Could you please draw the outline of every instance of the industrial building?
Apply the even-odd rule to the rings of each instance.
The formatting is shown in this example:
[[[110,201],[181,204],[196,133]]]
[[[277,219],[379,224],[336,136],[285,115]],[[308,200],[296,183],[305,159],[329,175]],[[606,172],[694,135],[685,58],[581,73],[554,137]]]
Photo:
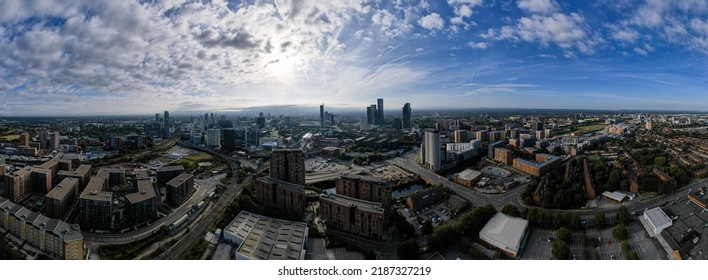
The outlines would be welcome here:
[[[479,234],[480,239],[489,245],[499,249],[505,254],[516,259],[520,254],[523,248],[528,235],[529,225],[528,221],[520,218],[508,216],[500,212],[499,212],[492,217],[482,229]]]
[[[306,223],[276,219],[251,213],[246,211],[241,211],[227,227],[223,231],[224,240],[238,247],[233,255],[236,260],[304,260],[306,249],[306,245],[309,231]]]
[[[457,174],[453,177],[453,181],[459,184],[468,187],[472,187],[482,176],[482,172],[471,169],[467,169]]]

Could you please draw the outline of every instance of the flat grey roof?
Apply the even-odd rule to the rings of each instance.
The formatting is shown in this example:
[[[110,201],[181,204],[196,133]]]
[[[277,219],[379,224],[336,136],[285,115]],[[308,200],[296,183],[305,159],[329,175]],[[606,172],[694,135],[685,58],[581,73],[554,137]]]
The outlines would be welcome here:
[[[98,173],[90,179],[86,187],[80,196],[81,199],[95,200],[100,201],[110,201],[112,196],[112,192],[107,192],[102,190],[107,179],[108,173],[107,169],[101,168]]]
[[[265,182],[269,184],[274,183],[278,184],[280,187],[284,187],[293,191],[298,192],[304,192],[304,186],[297,184],[278,180],[269,176],[264,177],[258,178],[259,181]]]
[[[63,199],[68,193],[71,189],[77,187],[79,183],[79,179],[73,178],[69,177],[65,178],[55,187],[48,193],[47,192],[46,197],[59,200]]]
[[[383,214],[384,210],[381,203],[368,201],[335,194],[320,195],[320,200],[324,200],[332,202],[340,205],[347,206],[356,206],[358,209],[369,210],[367,211]]]
[[[239,237],[243,241],[238,247],[236,251],[240,254],[253,259],[268,260],[297,260],[301,259],[302,253],[305,249],[305,240],[307,236],[307,224],[300,222],[296,222],[277,219],[255,214],[242,210],[225,230],[226,231]]]
[[[174,186],[178,186],[182,184],[183,182],[188,180],[194,176],[191,174],[186,173],[182,173],[168,182],[167,181],[167,185]]]
[[[135,203],[156,197],[156,193],[155,192],[152,184],[150,180],[138,180],[137,183],[138,188],[138,192],[126,195],[126,199],[131,203]]]
[[[349,174],[343,174],[339,177],[341,178],[353,180],[358,180],[376,183],[385,185],[389,184],[388,180],[381,178],[370,176],[361,175]]]

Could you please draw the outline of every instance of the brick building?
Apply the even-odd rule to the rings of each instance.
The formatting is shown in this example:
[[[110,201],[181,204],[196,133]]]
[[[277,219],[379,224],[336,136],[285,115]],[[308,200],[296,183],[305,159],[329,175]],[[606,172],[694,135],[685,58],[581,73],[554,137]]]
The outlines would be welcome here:
[[[335,182],[336,192],[337,194],[363,200],[382,203],[382,204],[385,209],[389,209],[391,205],[391,187],[387,180],[379,178],[367,176],[353,175],[346,174],[337,178]]]
[[[367,201],[334,194],[320,195],[320,206],[319,213],[321,218],[324,219],[328,227],[340,230],[361,236],[376,239],[383,239],[384,235],[385,211],[381,203]]]

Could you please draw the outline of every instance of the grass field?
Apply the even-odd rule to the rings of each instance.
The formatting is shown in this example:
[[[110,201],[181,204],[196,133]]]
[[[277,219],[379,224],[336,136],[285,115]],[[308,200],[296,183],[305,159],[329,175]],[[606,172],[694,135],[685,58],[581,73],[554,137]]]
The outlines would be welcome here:
[[[582,126],[578,127],[578,132],[581,134],[587,133],[588,132],[603,129],[608,125],[602,124],[596,124],[594,125]]]
[[[198,162],[209,161],[213,160],[213,157],[211,155],[204,153],[194,153],[196,154],[191,154],[184,157],[184,159],[191,161]]]
[[[0,141],[11,141],[18,140],[20,136],[21,135],[6,135],[4,136],[0,136]]]

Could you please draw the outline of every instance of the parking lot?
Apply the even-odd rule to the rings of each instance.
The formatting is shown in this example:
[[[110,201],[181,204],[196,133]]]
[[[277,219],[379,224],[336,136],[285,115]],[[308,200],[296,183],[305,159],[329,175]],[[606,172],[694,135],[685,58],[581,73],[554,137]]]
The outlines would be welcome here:
[[[608,260],[617,259],[624,259],[621,250],[621,243],[613,237],[611,228],[600,230],[589,230],[585,233],[581,232],[573,232],[569,245],[571,260],[574,256],[576,260],[590,259]],[[528,260],[548,260],[553,259],[551,248],[555,237],[553,231],[548,230],[532,229],[527,240],[526,246],[521,255],[521,259]],[[632,251],[636,252],[640,259],[647,260],[645,259],[654,260],[661,259],[661,254],[658,247],[652,239],[648,237],[642,226],[639,223],[635,222],[627,226],[629,238],[629,244]]]
[[[422,235],[422,225],[425,220],[430,220],[434,228],[441,224],[445,223],[451,219],[451,215],[449,211],[446,200],[443,200],[438,203],[422,209],[416,212],[408,208],[404,205],[401,205],[398,210],[401,215],[406,218],[407,221],[414,226],[416,230],[416,234]]]
[[[350,170],[351,167],[338,163],[334,161],[317,158],[312,159],[307,159],[305,162],[305,166],[306,172],[323,173],[336,173]]]

